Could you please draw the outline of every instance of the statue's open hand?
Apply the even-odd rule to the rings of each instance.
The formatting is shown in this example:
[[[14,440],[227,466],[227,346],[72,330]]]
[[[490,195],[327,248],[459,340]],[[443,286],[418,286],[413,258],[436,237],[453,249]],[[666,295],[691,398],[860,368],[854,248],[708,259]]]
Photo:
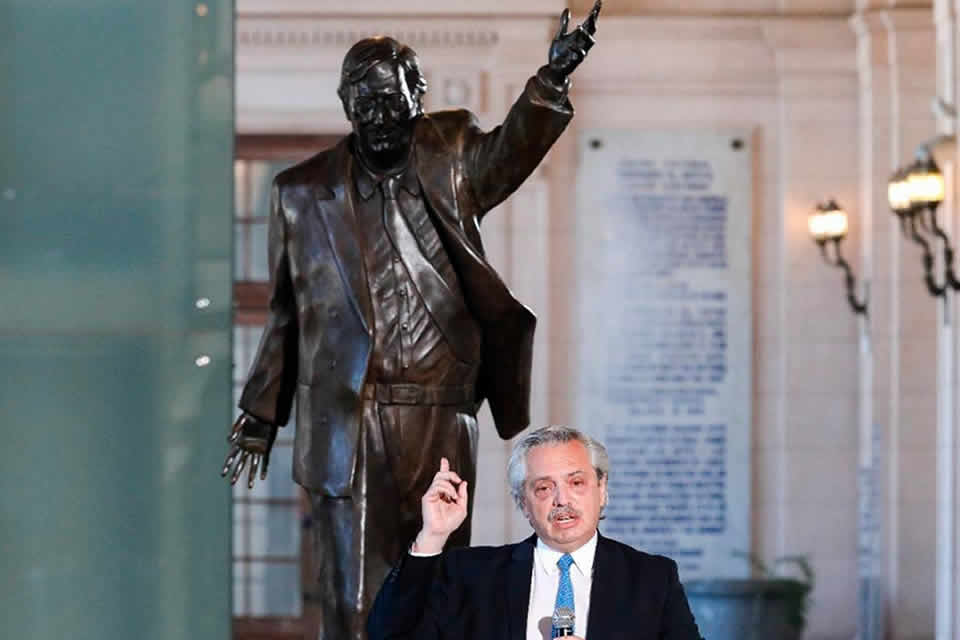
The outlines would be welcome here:
[[[450,470],[448,460],[444,456],[441,460],[440,470],[436,473],[432,483],[421,500],[423,527],[417,537],[416,546],[418,552],[429,553],[440,553],[447,539],[466,519],[468,507],[468,495],[467,482],[462,480],[456,472]]]
[[[231,473],[230,483],[235,484],[249,461],[248,489],[252,489],[259,469],[261,481],[266,478],[271,450],[277,434],[277,426],[260,421],[246,414],[242,414],[234,424],[228,439],[232,446],[228,454],[220,475],[224,477]]]
[[[551,45],[549,55],[549,68],[565,77],[572,73],[585,57],[589,49],[595,44],[596,23],[602,4],[602,0],[597,0],[586,20],[574,30],[568,33],[567,30],[570,18],[569,9],[565,9],[562,14],[560,27]]]

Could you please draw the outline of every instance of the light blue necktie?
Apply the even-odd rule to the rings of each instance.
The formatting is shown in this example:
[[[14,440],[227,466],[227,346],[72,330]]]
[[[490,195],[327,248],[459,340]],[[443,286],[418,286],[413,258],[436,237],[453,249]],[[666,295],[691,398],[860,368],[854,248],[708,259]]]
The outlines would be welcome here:
[[[573,587],[570,576],[570,568],[574,561],[571,555],[568,553],[562,556],[557,562],[560,573],[559,581],[555,605],[555,610],[562,608],[568,608],[571,612],[575,611]],[[557,630],[553,629],[552,635],[556,637]]]

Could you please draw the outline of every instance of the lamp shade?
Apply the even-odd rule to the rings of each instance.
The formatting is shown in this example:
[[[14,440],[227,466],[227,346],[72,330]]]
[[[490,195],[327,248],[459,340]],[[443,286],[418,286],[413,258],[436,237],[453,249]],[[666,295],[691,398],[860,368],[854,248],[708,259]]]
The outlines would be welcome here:
[[[842,238],[848,233],[848,214],[833,200],[828,201],[830,202],[818,204],[816,208],[808,217],[808,227],[811,237],[818,242]]]
[[[944,177],[931,157],[927,156],[912,166],[907,177],[907,181],[911,205],[918,207],[936,207],[943,201],[945,194]]]
[[[891,177],[888,183],[888,202],[891,209],[895,213],[901,215],[907,213],[911,210],[912,206],[910,185],[905,171],[900,170]]]

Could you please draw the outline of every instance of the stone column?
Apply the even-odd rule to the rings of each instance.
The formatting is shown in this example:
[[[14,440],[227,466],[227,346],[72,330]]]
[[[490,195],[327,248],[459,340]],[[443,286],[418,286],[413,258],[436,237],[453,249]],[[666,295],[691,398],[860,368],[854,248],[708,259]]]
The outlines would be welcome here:
[[[780,330],[783,358],[783,411],[780,486],[779,545],[775,556],[808,555],[817,577],[805,637],[825,639],[851,638],[856,631],[857,559],[858,358],[858,318],[847,305],[842,272],[825,264],[807,229],[807,219],[817,202],[833,197],[849,212],[851,227],[841,249],[856,271],[861,273],[859,232],[862,216],[857,189],[858,180],[857,131],[859,117],[856,84],[855,39],[844,21],[783,20],[768,28],[768,37],[777,59],[781,175],[779,189],[781,228],[782,301]]]
[[[870,519],[863,519],[861,543],[879,543],[877,547],[860,550],[866,593],[879,597],[873,612],[886,609],[890,638],[924,638],[933,632],[935,553],[936,549],[934,483],[937,400],[937,306],[923,285],[920,248],[905,239],[887,204],[886,186],[891,173],[909,160],[916,145],[933,134],[934,125],[928,103],[935,90],[935,51],[933,26],[929,9],[893,9],[862,12],[851,21],[858,38],[858,67],[860,94],[860,172],[864,276],[872,281],[869,332],[871,346],[870,368],[861,372],[865,382],[860,405],[874,417],[865,427],[861,449],[877,442],[880,449],[862,474],[864,497],[876,488],[883,497],[873,505],[873,516],[879,527],[879,539],[869,534]],[[878,594],[866,585],[877,576],[887,592]]]

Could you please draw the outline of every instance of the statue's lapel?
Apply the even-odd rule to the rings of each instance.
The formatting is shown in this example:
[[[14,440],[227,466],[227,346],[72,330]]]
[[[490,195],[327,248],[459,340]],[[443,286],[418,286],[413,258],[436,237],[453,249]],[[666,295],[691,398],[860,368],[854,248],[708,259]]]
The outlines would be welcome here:
[[[361,248],[359,244],[352,196],[353,160],[349,150],[349,138],[345,138],[338,146],[333,162],[322,170],[314,189],[315,200],[318,213],[326,228],[328,239],[336,260],[338,269],[345,286],[348,298],[369,334],[372,321],[372,309]]]
[[[445,140],[429,115],[423,115],[418,122],[415,137],[416,143],[414,160],[418,176],[424,193],[432,210],[442,217],[444,221],[453,225],[462,231],[462,227],[456,195],[457,165],[451,161],[451,152],[450,143]]]

